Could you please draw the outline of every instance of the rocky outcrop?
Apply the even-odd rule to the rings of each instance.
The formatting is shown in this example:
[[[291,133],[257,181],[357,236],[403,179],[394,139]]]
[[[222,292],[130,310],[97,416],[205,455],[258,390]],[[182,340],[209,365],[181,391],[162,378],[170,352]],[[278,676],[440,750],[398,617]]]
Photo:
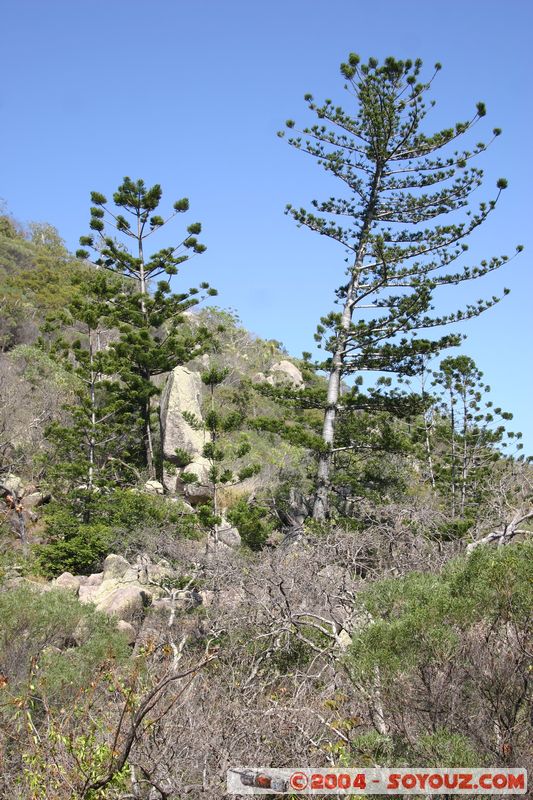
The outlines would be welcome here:
[[[295,388],[301,388],[305,385],[301,371],[291,362],[287,360],[281,360],[272,366],[270,370],[274,378],[275,383],[287,383],[291,385]]]
[[[224,518],[221,523],[217,528],[217,538],[219,543],[229,548],[235,549],[241,546],[241,537],[237,528],[233,526],[227,521]]]
[[[291,362],[287,360],[281,360],[273,365],[267,374],[260,372],[256,373],[252,378],[252,382],[257,384],[262,383],[267,383],[273,386],[283,384],[290,386],[295,389],[304,388],[304,381],[301,371]]]
[[[0,481],[3,489],[7,492],[16,497],[19,497],[22,493],[22,489],[23,483],[22,479],[18,476],[12,473],[9,473],[1,477]]]
[[[60,589],[74,593],[82,603],[93,603],[96,609],[127,624],[128,628],[122,627],[131,638],[131,627],[139,627],[146,610],[154,601],[166,595],[165,582],[176,576],[169,564],[164,559],[154,565],[147,557],[140,557],[133,566],[120,555],[111,554],[105,559],[103,572],[87,576],[75,576],[66,571],[46,587]]]
[[[202,420],[201,405],[201,383],[200,374],[178,365],[169,375],[162,394],[160,408],[162,432],[162,444],[164,457],[171,462],[179,464],[179,459],[176,455],[176,450],[184,450],[193,458],[201,456],[205,440],[205,432],[197,430],[189,424],[183,416],[184,413],[193,414],[197,419]]]
[[[164,487],[159,481],[155,480],[148,480],[144,485],[144,489],[148,494],[159,495],[164,495]]]
[[[181,494],[192,506],[208,500],[211,496],[211,489],[208,476],[210,464],[202,455],[205,442],[209,439],[205,431],[197,429],[187,421],[184,415],[191,414],[201,422],[202,418],[201,402],[202,386],[200,374],[179,365],[169,374],[161,399],[161,424],[163,452],[165,459],[179,466],[182,462],[176,451],[185,451],[191,459],[191,464],[179,470],[176,477],[165,475],[165,482],[171,491]],[[195,482],[191,483],[181,478],[182,474],[195,476]]]

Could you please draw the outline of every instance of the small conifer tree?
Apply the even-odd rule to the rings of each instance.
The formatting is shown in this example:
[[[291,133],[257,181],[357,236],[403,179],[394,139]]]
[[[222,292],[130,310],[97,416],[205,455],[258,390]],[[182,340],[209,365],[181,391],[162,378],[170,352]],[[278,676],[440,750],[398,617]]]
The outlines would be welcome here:
[[[203,253],[206,248],[197,238],[201,231],[201,224],[197,222],[190,224],[183,239],[178,244],[162,248],[147,257],[145,253],[145,240],[154,235],[177,215],[189,210],[189,201],[185,198],[176,201],[166,219],[157,213],[163,192],[159,184],[148,188],[143,181],[126,177],[113,195],[114,208],[101,193],[93,192],[90,224],[93,234],[79,238],[82,248],[90,247],[95,255],[92,262],[97,268],[109,270],[132,281],[134,290],[122,293],[115,300],[114,321],[120,332],[120,340],[112,345],[119,360],[119,372],[131,402],[137,406],[142,421],[146,467],[150,476],[154,478],[156,470],[151,414],[151,400],[159,392],[151,379],[156,375],[167,372],[201,353],[206,339],[206,331],[199,327],[194,331],[183,325],[185,312],[197,303],[200,289],[213,296],[217,292],[206,283],[178,294],[171,291],[170,279],[178,274],[178,269],[193,256]],[[81,248],[76,254],[83,259],[89,259],[90,252]]]

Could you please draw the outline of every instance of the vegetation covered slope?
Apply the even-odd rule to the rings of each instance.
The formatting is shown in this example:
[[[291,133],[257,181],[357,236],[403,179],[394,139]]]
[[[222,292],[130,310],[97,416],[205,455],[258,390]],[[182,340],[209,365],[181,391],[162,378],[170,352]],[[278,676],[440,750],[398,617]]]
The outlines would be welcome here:
[[[453,244],[484,221],[495,205],[491,200],[466,225],[423,228],[427,221],[463,207],[482,173],[463,164],[487,146],[441,161],[440,149],[469,131],[473,121],[427,136],[417,130],[423,114],[420,62],[361,63],[353,54],[341,69],[361,106],[356,117],[309,99],[311,111],[358,140],[314,126],[292,141],[347,184],[363,204],[339,199],[313,205],[321,216],[289,208],[297,222],[339,241],[356,256],[337,295],[344,312],[324,318],[318,332],[328,354],[320,361],[292,358],[276,340],[262,341],[244,329],[235,314],[204,304],[215,292],[205,282],[182,291],[181,269],[190,256],[203,253],[200,222],[189,223],[181,241],[147,254],[145,241],[190,206],[184,197],[161,216],[162,188],[126,178],[111,198],[92,192],[89,233],[75,261],[49,226],[22,227],[6,216],[0,218],[0,500],[0,794],[19,800],[163,800],[225,796],[225,770],[241,765],[532,767],[532,467],[521,454],[520,435],[508,429],[512,414],[494,406],[481,370],[465,352],[441,358],[440,349],[459,344],[460,336],[416,340],[415,332],[460,319],[428,317],[433,289],[491,272],[507,260],[503,257],[462,273],[433,276],[462,254]],[[353,317],[370,296],[377,318]],[[352,217],[356,233],[330,222],[337,215]],[[447,181],[452,184],[430,196],[415,191]],[[473,317],[497,301],[495,297],[464,312]],[[360,372],[392,372],[365,385]],[[411,177],[391,177],[399,161]],[[429,247],[430,261],[408,264]],[[474,122],[486,115],[479,103]]]

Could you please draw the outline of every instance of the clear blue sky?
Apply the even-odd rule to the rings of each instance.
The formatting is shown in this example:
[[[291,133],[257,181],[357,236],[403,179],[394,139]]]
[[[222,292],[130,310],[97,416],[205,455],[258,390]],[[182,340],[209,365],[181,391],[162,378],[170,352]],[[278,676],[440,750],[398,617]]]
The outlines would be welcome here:
[[[169,201],[189,195],[192,211],[187,219],[203,221],[207,253],[193,262],[183,280],[186,287],[207,279],[220,290],[219,305],[236,308],[247,327],[263,337],[280,339],[293,354],[312,348],[312,335],[320,315],[332,309],[333,289],[342,281],[343,251],[333,243],[297,228],[282,213],[287,201],[304,206],[314,197],[330,196],[331,184],[316,165],[275,136],[287,117],[306,120],[304,92],[345,102],[338,66],[351,50],[367,56],[421,57],[430,68],[438,59],[444,66],[434,85],[436,126],[467,118],[479,99],[487,102],[487,130],[500,125],[504,133],[484,159],[488,189],[502,175],[510,181],[498,211],[471,245],[471,258],[513,251],[517,242],[526,245],[525,253],[504,270],[459,292],[462,300],[489,296],[507,286],[513,291],[499,306],[463,328],[469,337],[464,350],[474,357],[493,389],[494,401],[515,414],[514,427],[524,432],[528,452],[533,452],[531,333],[533,226],[531,195],[533,172],[529,151],[532,127],[531,52],[533,4],[527,0],[365,1],[256,0],[4,0],[2,4],[3,39],[0,57],[3,79],[0,93],[2,172],[0,193],[17,219],[52,222],[72,249],[87,228],[90,189],[111,194],[124,175],[161,183]]]

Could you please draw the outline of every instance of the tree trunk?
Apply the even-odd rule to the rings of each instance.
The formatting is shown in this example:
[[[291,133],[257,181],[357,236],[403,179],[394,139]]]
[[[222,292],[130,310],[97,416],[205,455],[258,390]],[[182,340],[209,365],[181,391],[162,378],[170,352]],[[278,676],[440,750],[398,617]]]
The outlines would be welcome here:
[[[346,357],[346,346],[348,339],[361,276],[368,238],[374,218],[374,212],[380,184],[383,167],[378,164],[372,182],[369,200],[366,207],[355,260],[347,290],[335,350],[333,354],[332,365],[328,380],[328,388],[322,435],[326,450],[319,455],[317,475],[317,487],[315,493],[312,517],[316,520],[328,519],[329,513],[329,497],[331,484],[332,450],[334,441],[337,413]]]
[[[89,491],[92,491],[94,486],[95,453],[96,445],[96,396],[95,389],[96,377],[94,367],[93,332],[89,328],[89,349],[90,371],[90,396],[91,418],[91,424],[89,444],[89,457],[88,480],[87,482]]]
[[[144,436],[146,463],[149,478],[153,480],[156,476],[153,441],[150,420],[150,400],[147,400],[144,410]],[[148,327],[148,322],[145,299],[147,292],[146,276],[143,249],[143,232],[141,223],[140,210],[138,216],[138,243],[139,267],[139,284],[141,299],[141,310],[146,327]],[[149,381],[151,377],[149,373],[145,378]]]

